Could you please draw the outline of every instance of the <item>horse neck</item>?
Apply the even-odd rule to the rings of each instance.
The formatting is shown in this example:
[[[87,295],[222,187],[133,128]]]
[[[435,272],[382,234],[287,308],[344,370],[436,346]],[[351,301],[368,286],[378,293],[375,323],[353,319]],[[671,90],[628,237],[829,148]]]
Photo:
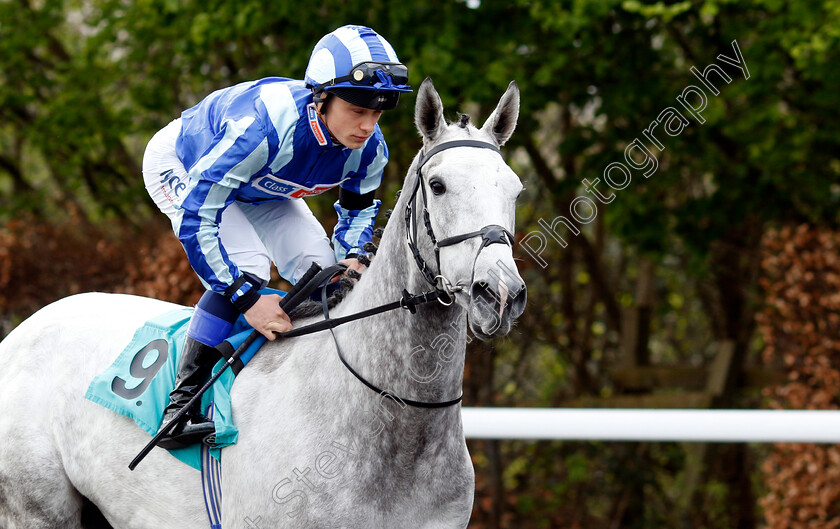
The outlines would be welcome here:
[[[449,400],[460,395],[462,386],[466,340],[465,311],[454,303],[448,307],[434,301],[417,307],[416,315],[404,309],[397,309],[361,321],[353,326],[352,331],[346,330],[347,338],[342,340],[341,348],[350,364],[362,375],[368,374],[379,387],[400,397],[423,401],[438,401]],[[409,193],[409,181],[391,216],[376,255],[368,269],[346,300],[337,307],[336,314],[350,314],[400,299],[404,288],[414,295],[432,289],[423,277],[406,247],[404,215]],[[426,243],[425,228],[419,236]]]

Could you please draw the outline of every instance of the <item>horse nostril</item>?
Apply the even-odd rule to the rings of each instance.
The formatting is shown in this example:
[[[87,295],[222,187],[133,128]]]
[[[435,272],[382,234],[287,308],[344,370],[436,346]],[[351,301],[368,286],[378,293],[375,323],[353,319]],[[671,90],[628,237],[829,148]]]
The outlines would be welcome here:
[[[516,294],[510,304],[510,311],[513,318],[516,318],[524,312],[525,306],[527,302],[527,289],[523,286]]]
[[[526,288],[521,284],[517,286],[520,288],[513,288],[506,283],[495,288],[491,284],[486,281],[475,281],[471,289],[471,297],[473,301],[486,305],[486,307],[499,312],[499,318],[504,313],[508,313],[514,318],[518,317],[524,310],[527,297]]]
[[[478,281],[473,284],[471,290],[471,296],[473,300],[481,300],[485,302],[490,303],[491,305],[495,302],[495,298],[490,294],[489,284],[484,281]]]

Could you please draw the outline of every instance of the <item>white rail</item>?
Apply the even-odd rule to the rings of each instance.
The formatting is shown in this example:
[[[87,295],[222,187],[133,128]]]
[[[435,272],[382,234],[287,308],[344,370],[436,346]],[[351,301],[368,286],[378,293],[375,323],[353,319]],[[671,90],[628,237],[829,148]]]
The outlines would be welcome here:
[[[636,441],[738,442],[774,443],[779,442],[802,443],[840,443],[840,411],[818,410],[711,410],[689,409],[608,409],[516,408],[477,408],[463,407],[462,412],[465,436],[474,439],[498,439]]]

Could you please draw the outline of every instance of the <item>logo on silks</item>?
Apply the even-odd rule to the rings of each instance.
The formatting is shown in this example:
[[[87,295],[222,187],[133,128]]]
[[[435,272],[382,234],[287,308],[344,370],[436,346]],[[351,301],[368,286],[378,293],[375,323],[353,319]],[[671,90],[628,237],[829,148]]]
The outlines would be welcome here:
[[[328,184],[322,184],[311,187],[306,187],[299,184],[281,179],[271,175],[266,175],[255,180],[252,185],[261,191],[273,195],[288,198],[301,198],[307,196],[317,195],[322,193],[337,186],[340,182]]]
[[[316,139],[321,146],[326,146],[328,142],[320,127],[319,122],[316,111],[314,107],[314,104],[310,103],[307,107],[309,124]]]

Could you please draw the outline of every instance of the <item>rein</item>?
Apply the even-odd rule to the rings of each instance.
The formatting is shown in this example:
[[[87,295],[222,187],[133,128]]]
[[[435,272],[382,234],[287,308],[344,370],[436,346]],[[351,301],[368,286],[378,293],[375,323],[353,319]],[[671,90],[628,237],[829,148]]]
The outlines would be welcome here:
[[[436,289],[414,295],[403,289],[402,296],[399,300],[349,315],[337,318],[330,318],[326,291],[332,277],[346,269],[346,265],[334,264],[318,273],[311,281],[312,287],[304,288],[304,292],[313,290],[320,285],[324,320],[289,331],[275,333],[282,338],[290,338],[310,334],[329,329],[335,342],[338,356],[346,368],[357,378],[370,389],[397,402],[401,402],[415,407],[428,408],[439,408],[451,406],[461,401],[464,394],[455,399],[441,402],[423,402],[399,397],[387,391],[381,389],[364,378],[347,362],[341,350],[333,329],[338,326],[356,320],[361,319],[392,310],[403,308],[414,314],[417,306],[434,301],[439,300],[441,292]]]
[[[383,396],[390,398],[396,402],[407,404],[414,407],[425,408],[440,408],[452,406],[460,402],[463,397],[463,393],[455,399],[438,402],[426,402],[413,400],[399,397],[389,392],[378,387],[367,380],[354,369],[347,361],[342,353],[336,336],[333,330],[334,325],[330,325],[329,328],[335,343],[338,356],[345,367],[359,380],[370,389]],[[326,297],[326,283],[322,288],[322,306],[325,317],[325,321],[338,321],[329,319],[329,310]],[[425,294],[435,293],[434,300],[439,295],[437,291],[430,291]],[[413,307],[409,309],[413,314],[415,311]],[[404,299],[407,293],[405,290],[403,293]]]
[[[408,309],[413,315],[416,311],[416,306],[424,304],[439,299],[440,294],[437,290],[432,290],[415,295],[403,290],[403,295],[399,300],[342,317],[330,319],[326,313],[327,319],[285,332],[274,332],[279,338],[290,338],[332,329],[340,325],[353,321],[400,308]],[[323,271],[330,272],[334,275],[343,269],[335,269],[335,264]],[[327,299],[325,290],[329,283],[328,281],[322,285],[322,298]]]

